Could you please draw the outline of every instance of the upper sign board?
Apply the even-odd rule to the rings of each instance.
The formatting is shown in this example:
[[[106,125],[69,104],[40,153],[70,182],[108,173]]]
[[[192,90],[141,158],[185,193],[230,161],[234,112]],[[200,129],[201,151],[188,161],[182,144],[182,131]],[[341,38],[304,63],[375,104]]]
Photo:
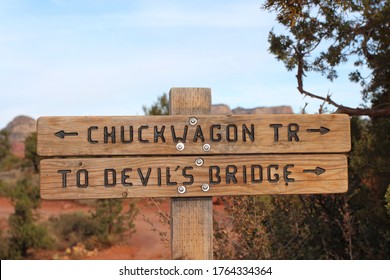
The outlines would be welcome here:
[[[41,196],[45,199],[84,199],[138,197],[187,197],[233,195],[290,194],[338,193],[347,191],[348,185],[347,158],[343,154],[317,154],[315,155],[267,155],[191,156],[160,157],[66,158],[46,159],[41,161],[40,172]]]
[[[235,115],[161,116],[101,117],[42,117],[38,119],[37,131],[38,137],[38,155],[43,156],[80,156],[119,155],[157,155],[244,154],[275,153],[342,153],[350,150],[350,121],[349,116],[340,114],[302,115]]]

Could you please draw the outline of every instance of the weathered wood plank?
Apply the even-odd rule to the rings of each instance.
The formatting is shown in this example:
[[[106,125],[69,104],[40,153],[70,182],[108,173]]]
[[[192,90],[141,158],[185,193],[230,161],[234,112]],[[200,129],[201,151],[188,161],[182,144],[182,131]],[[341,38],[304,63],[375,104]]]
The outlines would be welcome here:
[[[171,198],[171,213],[170,217],[171,231],[171,255],[172,259],[184,259],[191,260],[200,259],[209,260],[213,259],[213,222],[212,199],[211,195],[206,197],[187,197]],[[211,113],[211,89],[207,88],[172,88],[169,93],[169,115],[206,115]]]
[[[347,191],[347,160],[345,155],[336,154],[301,155],[272,155],[216,156],[147,157],[109,158],[87,158],[47,159],[41,161],[40,177],[41,185],[41,196],[45,199],[77,199],[100,198],[145,197],[190,197],[236,195],[293,194],[338,193]],[[211,188],[207,191],[202,190],[202,184],[208,184]],[[184,186],[186,191],[182,194],[177,191],[180,186]],[[201,163],[200,158],[203,162],[202,166],[196,165]],[[88,175],[88,182],[84,181]]]
[[[203,116],[196,111],[185,114],[181,110],[181,115],[175,116],[143,116],[121,117],[43,117],[38,119],[38,154],[42,156],[127,155],[181,155],[204,154],[246,154],[269,153],[340,153],[349,151],[351,147],[350,134],[350,121],[347,115],[330,114],[312,115],[209,115]],[[210,150],[204,151],[203,144],[210,144]],[[182,151],[176,146],[180,141],[184,144]],[[179,106],[187,106],[185,102]]]

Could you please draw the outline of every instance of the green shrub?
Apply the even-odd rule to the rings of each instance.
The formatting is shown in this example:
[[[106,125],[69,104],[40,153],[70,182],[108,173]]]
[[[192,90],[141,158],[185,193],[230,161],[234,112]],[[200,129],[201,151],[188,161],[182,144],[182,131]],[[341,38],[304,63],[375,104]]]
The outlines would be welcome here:
[[[16,186],[11,193],[11,198],[14,205],[14,213],[10,215],[8,220],[9,228],[9,244],[8,257],[12,259],[27,258],[31,249],[46,249],[51,248],[53,241],[45,227],[36,223],[37,221],[37,216],[34,211],[40,204],[39,190],[37,186],[33,184],[33,181],[31,177],[25,177],[17,182]]]
[[[0,229],[0,260],[8,259],[8,255],[9,247],[8,240],[5,235],[3,229]]]
[[[390,185],[389,185],[386,192],[385,197],[386,203],[386,207],[388,215],[390,215]]]
[[[138,212],[136,208],[135,203],[129,203],[129,208],[126,212],[122,213],[123,208],[123,204],[122,200],[114,199],[102,199],[97,201],[97,204],[94,213],[91,214],[98,227],[97,236],[100,242],[110,245],[122,236],[125,231],[128,234],[134,233],[135,229],[134,219]]]
[[[7,184],[2,181],[0,181],[0,196],[3,197],[9,197],[11,193],[11,188]]]
[[[61,250],[74,246],[78,243],[86,244],[87,250],[95,246],[96,240],[95,236],[98,231],[98,226],[96,221],[94,221],[91,215],[81,212],[70,213],[62,214],[57,217],[50,217],[48,223],[49,227],[54,234],[55,235],[57,248]]]
[[[127,236],[135,231],[134,218],[138,212],[134,203],[130,203],[127,211],[123,212],[122,200],[115,200],[103,199],[95,202],[95,209],[89,213],[79,212],[63,214],[57,217],[51,217],[48,222],[50,228],[56,239],[57,248],[61,250],[75,246],[77,244],[84,244],[88,251],[97,247],[103,247],[110,246],[123,237],[124,232]]]

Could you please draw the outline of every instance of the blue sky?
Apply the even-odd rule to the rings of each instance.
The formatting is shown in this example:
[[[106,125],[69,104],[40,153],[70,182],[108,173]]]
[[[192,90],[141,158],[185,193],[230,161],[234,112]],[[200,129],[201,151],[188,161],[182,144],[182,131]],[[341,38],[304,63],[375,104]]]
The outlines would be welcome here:
[[[103,115],[143,115],[142,106],[150,106],[163,92],[168,92],[171,87],[208,87],[212,89],[213,104],[225,103],[232,108],[239,106],[249,108],[264,106],[290,105],[297,114],[308,101],[307,112],[313,113],[317,112],[320,102],[300,96],[296,88],[295,72],[289,72],[268,51],[267,35],[270,30],[276,26],[274,15],[260,10],[261,1],[256,0],[226,1],[176,1],[88,0],[0,0],[0,129],[16,116],[22,114],[37,118],[41,116]],[[358,106],[361,101],[358,86],[350,83],[346,76],[350,69],[346,64],[340,70],[340,78],[332,83],[317,75],[309,74],[305,84],[307,90],[323,95],[331,92],[334,100],[347,106]]]

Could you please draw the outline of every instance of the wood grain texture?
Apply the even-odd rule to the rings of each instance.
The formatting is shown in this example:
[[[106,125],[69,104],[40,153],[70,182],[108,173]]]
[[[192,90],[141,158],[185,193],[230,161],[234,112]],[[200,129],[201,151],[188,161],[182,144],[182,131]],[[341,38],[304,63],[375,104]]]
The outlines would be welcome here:
[[[200,259],[209,260],[213,259],[213,230],[212,197],[192,197],[187,198],[171,198],[171,253],[172,259],[179,259],[196,260]],[[170,102],[169,105],[169,111],[170,115],[205,115],[210,114],[212,101],[211,100],[211,89],[207,88],[171,88],[169,95]]]
[[[297,194],[321,194],[346,192],[348,187],[347,166],[347,159],[345,155],[335,154],[301,155],[261,155],[231,156],[216,156],[150,157],[104,158],[47,159],[41,161],[40,177],[41,183],[41,196],[45,199],[78,199],[156,197],[188,197],[242,195]],[[195,161],[201,157],[204,162],[202,166],[196,166]],[[204,183],[210,185],[210,190],[205,192],[201,188]],[[178,191],[179,186],[185,186],[186,192],[181,195]],[[88,174],[88,187],[84,187],[86,174]],[[316,174],[316,168],[320,168],[318,174]],[[66,183],[64,188],[64,178]]]
[[[270,153],[338,153],[347,152],[351,149],[350,130],[350,118],[346,115],[331,114],[311,115],[234,115],[230,116],[222,115],[201,115],[200,104],[209,99],[204,93],[194,101],[194,111],[185,110],[193,103],[178,99],[180,108],[177,112],[179,116],[143,116],[121,117],[43,117],[38,119],[38,154],[42,156],[78,156],[115,155],[182,155],[205,154],[247,154]],[[181,152],[176,147],[177,142],[183,142],[185,147]],[[202,149],[204,143],[210,144],[211,150],[206,152]],[[189,123],[190,117],[195,117],[197,122],[194,126]]]

